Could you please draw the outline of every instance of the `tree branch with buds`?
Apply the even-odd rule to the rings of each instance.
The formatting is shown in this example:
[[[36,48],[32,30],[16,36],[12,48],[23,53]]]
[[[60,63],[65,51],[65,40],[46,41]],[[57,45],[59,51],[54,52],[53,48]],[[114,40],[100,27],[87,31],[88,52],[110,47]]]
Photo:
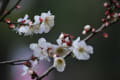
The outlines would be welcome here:
[[[65,63],[66,58],[69,58],[69,56],[75,56],[72,58],[76,58],[78,60],[89,60],[91,55],[93,54],[93,48],[92,46],[87,44],[88,41],[98,34],[102,32],[104,32],[105,29],[111,26],[112,24],[117,23],[119,22],[120,18],[120,13],[118,12],[120,9],[120,4],[118,0],[109,0],[103,4],[106,10],[104,14],[105,15],[103,19],[102,17],[102,22],[101,26],[97,29],[96,29],[89,25],[86,25],[82,33],[84,35],[88,34],[87,36],[83,39],[81,40],[79,36],[77,39],[73,40],[74,37],[72,35],[64,33],[61,33],[59,37],[56,41],[57,41],[57,44],[53,44],[49,42],[47,42],[45,38],[40,38],[38,41],[38,43],[34,43],[30,44],[30,48],[33,52],[33,54],[30,58],[26,59],[17,60],[7,61],[0,62],[1,66],[2,64],[15,65],[23,65],[24,67],[24,71],[23,75],[25,75],[28,73],[31,77],[31,79],[41,80],[48,75],[54,70],[56,69],[59,72],[63,72],[66,66],[66,61]],[[40,17],[39,15],[35,15],[34,18],[34,22],[30,20],[28,15],[26,14],[24,18],[20,18],[18,19],[18,23],[14,23],[12,22],[8,19],[5,19],[6,17],[7,16],[12,12],[21,1],[22,0],[18,0],[18,1],[13,8],[9,9],[11,10],[1,18],[0,21],[6,20],[4,21],[8,24],[12,24],[12,27],[9,27],[13,29],[21,35],[30,36],[28,35],[38,34],[47,33],[51,30],[54,25],[54,15],[52,15],[50,11],[42,13],[41,13]],[[53,65],[52,65],[44,72],[40,75],[38,75],[34,68],[36,66],[39,64],[39,61],[44,60],[50,61],[50,59],[53,59]],[[103,33],[103,37],[106,38],[108,37],[107,33]],[[14,28],[13,25],[13,23],[14,24]],[[87,33],[91,33],[89,34]]]

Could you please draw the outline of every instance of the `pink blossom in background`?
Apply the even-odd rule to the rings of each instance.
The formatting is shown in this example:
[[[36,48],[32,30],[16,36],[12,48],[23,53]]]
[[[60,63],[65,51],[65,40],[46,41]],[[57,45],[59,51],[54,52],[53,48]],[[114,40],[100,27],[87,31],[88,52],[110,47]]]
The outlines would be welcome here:
[[[21,46],[21,47],[14,49],[16,50],[11,51],[12,60],[22,59],[26,59],[30,57],[32,55],[32,51],[29,50],[31,49],[25,48],[23,47],[25,46]],[[23,70],[23,66],[22,65],[18,65],[18,66],[11,67],[11,72],[9,72],[12,80],[31,80],[31,76],[28,74],[27,74],[24,76],[22,76],[22,74],[24,71]],[[46,61],[40,61],[40,64],[39,65],[35,67],[35,70],[39,76],[41,74],[46,70],[47,70],[48,66],[49,68],[49,63]],[[50,76],[46,76],[43,80],[50,80]]]

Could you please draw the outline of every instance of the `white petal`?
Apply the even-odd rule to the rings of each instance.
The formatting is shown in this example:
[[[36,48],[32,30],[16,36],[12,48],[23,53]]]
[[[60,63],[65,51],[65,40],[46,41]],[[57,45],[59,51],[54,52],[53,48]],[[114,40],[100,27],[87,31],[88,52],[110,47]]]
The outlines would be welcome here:
[[[72,45],[74,46],[72,47],[76,47],[80,41],[80,37],[79,37],[75,40],[74,40]]]
[[[62,40],[61,39],[57,39],[56,41],[58,45],[61,45],[62,44]]]
[[[84,42],[86,41],[81,40],[83,41],[80,41],[79,45],[83,47],[84,48],[88,47],[86,46],[88,45]]]
[[[23,69],[24,73],[23,71],[22,76],[26,75],[28,71],[29,68],[25,66],[23,66]]]
[[[42,48],[46,49],[47,47],[46,39],[44,38],[40,38],[38,41],[39,46]]]
[[[32,50],[36,50],[34,49],[38,48],[38,44],[32,43],[31,45],[30,43],[30,47]]]
[[[24,19],[20,18],[16,21],[19,22],[20,22]]]
[[[51,29],[50,26],[49,27],[46,23],[44,27],[45,28],[44,31],[44,33],[48,33],[50,30]]]
[[[88,54],[85,52],[80,53],[78,50],[79,49],[74,48],[73,51],[74,56],[79,60],[88,60],[90,58],[89,54]]]
[[[91,46],[87,46],[87,50],[85,50],[89,53],[93,54],[93,47]]]
[[[36,57],[40,57],[41,51],[41,49],[40,48],[36,48],[34,51],[33,55]]]
[[[24,20],[27,20],[29,16],[28,15],[27,13],[24,18]]]
[[[34,17],[34,22],[35,20],[34,24],[40,24],[39,18],[41,17],[37,15],[35,16]]]
[[[45,13],[41,13],[41,18],[44,20],[46,18],[47,14]]]
[[[37,66],[38,64],[38,60],[35,60],[33,63],[33,68]]]
[[[56,57],[54,60],[54,64],[53,64],[55,68],[56,66],[57,71],[62,72],[63,72],[66,66],[64,59],[61,57]],[[60,64],[59,62],[60,59]]]
[[[48,11],[48,15],[51,15],[51,11]]]
[[[88,60],[90,58],[89,54],[85,53],[77,53],[77,52],[74,54],[77,59],[80,60]]]

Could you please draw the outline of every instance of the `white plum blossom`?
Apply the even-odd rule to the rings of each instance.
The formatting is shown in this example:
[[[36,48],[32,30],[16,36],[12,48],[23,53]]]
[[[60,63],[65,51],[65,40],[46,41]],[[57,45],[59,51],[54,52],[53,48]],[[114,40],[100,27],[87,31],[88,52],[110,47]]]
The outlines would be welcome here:
[[[24,17],[25,18],[19,18],[17,22],[24,23],[26,24],[30,22],[32,21],[29,19],[28,20],[29,17],[27,13]]]
[[[22,76],[25,76],[28,72],[29,68],[27,66],[23,66],[23,69],[24,73],[23,71]]]
[[[63,72],[66,66],[66,64],[64,58],[60,57],[55,57],[54,59],[54,63],[53,66],[58,70],[56,71]]]
[[[41,17],[42,21],[41,25],[40,26],[41,31],[43,31],[44,33],[48,33],[54,25],[54,18],[55,16],[50,13],[52,12],[48,11],[48,13],[42,13],[40,17]],[[42,33],[43,32],[41,32],[41,33]]]
[[[29,18],[28,20],[29,16],[26,14],[24,18],[20,18],[19,17],[18,22],[24,24],[30,24],[28,25],[17,25],[19,26],[14,29],[15,30],[19,33],[17,34],[21,35],[24,34],[25,36],[33,34],[32,33],[32,27],[31,29],[32,22]]]
[[[71,42],[72,36],[71,35],[63,33],[61,33],[59,37],[56,41],[59,46],[68,47],[72,45],[72,40]]]
[[[49,60],[49,57],[47,51],[48,48],[47,43],[45,39],[46,38],[40,38],[38,41],[38,43],[34,43],[30,44],[30,48],[33,50],[33,54],[34,56],[39,58],[41,60],[45,59]]]
[[[39,24],[40,24],[40,16],[39,15],[35,15],[34,18],[34,23],[32,24],[36,24],[34,25]]]
[[[28,20],[29,16],[26,14],[24,18],[20,18],[18,19],[18,23],[22,23],[20,24],[19,24],[13,29],[20,35],[24,34],[26,36],[34,34],[38,34],[47,33],[51,30],[54,25],[54,18],[55,16],[50,13],[52,12],[48,11],[47,13],[43,12],[42,14],[41,12],[41,16],[37,15],[34,16],[34,22],[32,22],[29,18]],[[28,25],[23,25],[23,24],[27,24]]]
[[[32,28],[31,30],[29,26],[20,26],[22,27],[18,28],[18,30],[17,30],[19,35],[20,35],[24,34],[25,36],[32,35]],[[16,29],[17,29],[17,28],[16,27]]]
[[[89,45],[88,46],[84,40],[81,40],[80,42],[80,37],[77,38],[77,39],[73,41],[72,48],[73,53],[75,57],[79,60],[88,60],[90,58],[90,54],[93,54],[93,47]]]
[[[64,57],[68,54],[66,53],[69,52],[69,49],[62,46],[57,46],[55,49],[55,55],[60,57]]]
[[[23,69],[22,77],[23,76],[25,76],[27,74],[32,74],[34,72],[34,68],[38,65],[38,60],[34,60],[36,61],[32,61],[32,63],[31,67],[26,66],[25,64],[22,69]]]

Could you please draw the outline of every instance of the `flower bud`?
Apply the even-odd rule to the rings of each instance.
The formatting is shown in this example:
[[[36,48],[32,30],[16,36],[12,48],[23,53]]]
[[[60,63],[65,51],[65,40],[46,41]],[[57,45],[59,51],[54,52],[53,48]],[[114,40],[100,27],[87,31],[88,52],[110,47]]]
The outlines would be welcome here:
[[[86,25],[84,28],[84,30],[88,31],[92,28],[91,27],[90,25]]]

